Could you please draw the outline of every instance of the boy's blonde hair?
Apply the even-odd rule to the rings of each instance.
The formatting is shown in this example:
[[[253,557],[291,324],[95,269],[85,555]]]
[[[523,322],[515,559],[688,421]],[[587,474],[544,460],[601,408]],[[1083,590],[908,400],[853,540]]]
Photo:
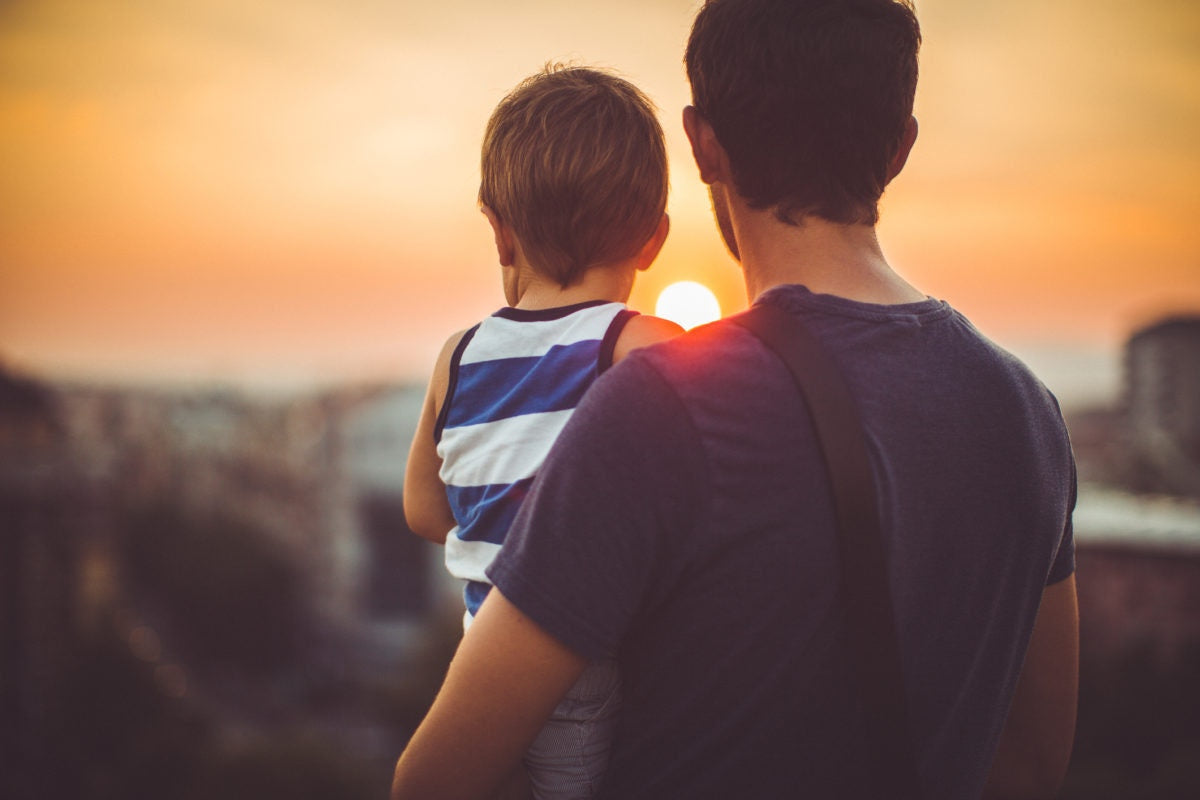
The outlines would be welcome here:
[[[668,185],[665,145],[653,103],[632,84],[609,73],[590,68],[548,65],[544,71],[524,80],[499,103],[488,122],[482,148],[479,201],[490,208],[517,236],[532,267],[566,287],[576,282],[588,268],[615,263],[633,257],[652,236],[665,209]]]

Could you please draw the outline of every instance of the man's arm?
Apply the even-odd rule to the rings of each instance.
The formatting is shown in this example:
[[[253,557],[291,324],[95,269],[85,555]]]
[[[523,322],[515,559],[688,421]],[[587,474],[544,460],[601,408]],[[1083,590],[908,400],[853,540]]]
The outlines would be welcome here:
[[[392,800],[439,798],[474,798],[490,796],[514,770],[555,707],[584,670],[587,661],[541,629],[493,587],[459,647],[440,692],[396,765],[391,795]]]
[[[984,795],[985,800],[1051,798],[1055,796],[1064,778],[1073,744],[1078,690],[1078,611],[1075,579],[1074,575],[1045,588],[1015,695],[989,776]]]

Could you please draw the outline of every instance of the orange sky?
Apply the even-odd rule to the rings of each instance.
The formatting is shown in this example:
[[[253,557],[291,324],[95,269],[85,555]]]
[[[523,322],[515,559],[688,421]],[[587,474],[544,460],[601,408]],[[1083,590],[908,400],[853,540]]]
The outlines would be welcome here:
[[[660,288],[675,280],[695,279],[715,289],[727,313],[744,307],[740,275],[719,243],[677,119],[688,94],[680,58],[696,2],[681,0],[474,0],[411,3],[392,0],[189,0],[0,0],[0,360],[43,374],[125,380],[307,382],[366,376],[423,377],[444,337],[502,303],[488,228],[475,208],[479,138],[492,107],[508,88],[549,59],[613,66],[645,89],[661,107],[672,163],[672,234],[658,263],[642,277],[631,302],[649,311]],[[917,106],[922,133],[908,166],[884,198],[881,240],[897,269],[928,293],[950,300],[988,334],[1021,353],[1036,347],[1111,355],[1131,327],[1167,309],[1200,309],[1200,7],[1186,0],[925,0],[917,4],[926,36]]]

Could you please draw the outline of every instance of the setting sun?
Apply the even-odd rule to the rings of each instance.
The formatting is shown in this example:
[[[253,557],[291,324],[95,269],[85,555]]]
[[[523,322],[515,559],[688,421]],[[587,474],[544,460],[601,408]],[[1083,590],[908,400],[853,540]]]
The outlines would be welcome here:
[[[719,319],[721,315],[721,309],[717,299],[712,291],[701,284],[691,281],[680,281],[667,286],[659,295],[655,308],[655,315],[675,322],[687,329]]]

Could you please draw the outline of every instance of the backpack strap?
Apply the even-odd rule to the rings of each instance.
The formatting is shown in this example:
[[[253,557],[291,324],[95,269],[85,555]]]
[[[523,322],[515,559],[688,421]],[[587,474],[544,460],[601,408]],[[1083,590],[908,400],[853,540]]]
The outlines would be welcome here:
[[[912,745],[903,674],[893,616],[884,543],[880,528],[877,496],[865,433],[856,409],[856,401],[835,363],[798,317],[774,306],[761,304],[729,319],[754,334],[785,363],[792,375],[810,414],[831,483],[847,609],[851,666],[855,674],[867,716],[867,752],[861,760],[863,767],[875,769],[871,781],[878,797],[918,800],[920,787]]]

